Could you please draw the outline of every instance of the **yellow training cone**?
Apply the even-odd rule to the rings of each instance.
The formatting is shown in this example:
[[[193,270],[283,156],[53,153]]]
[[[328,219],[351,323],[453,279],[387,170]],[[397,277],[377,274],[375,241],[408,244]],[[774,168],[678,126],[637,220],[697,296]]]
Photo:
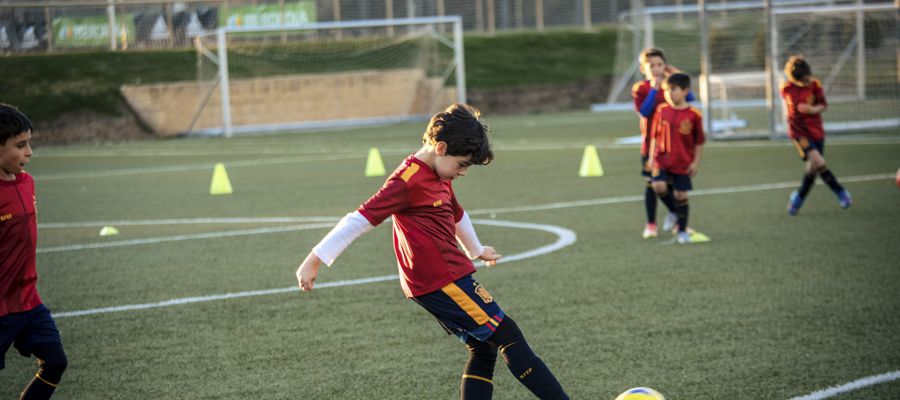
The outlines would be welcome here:
[[[118,235],[119,233],[118,229],[113,226],[105,226],[100,230],[99,235],[102,236],[109,236]]]
[[[215,166],[211,183],[210,190],[210,195],[231,194],[233,191],[232,187],[223,163],[217,163]]]
[[[384,176],[386,173],[384,165],[378,149],[373,146],[369,151],[365,171],[365,176],[367,177]]]
[[[579,171],[579,177],[588,177],[603,176],[604,172],[601,164],[599,158],[596,147],[593,145],[587,145],[585,148]]]

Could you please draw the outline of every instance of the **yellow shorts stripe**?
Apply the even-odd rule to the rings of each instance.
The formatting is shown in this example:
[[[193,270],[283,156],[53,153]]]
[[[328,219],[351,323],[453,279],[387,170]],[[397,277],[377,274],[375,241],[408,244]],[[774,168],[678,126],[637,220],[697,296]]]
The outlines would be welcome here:
[[[794,140],[792,141],[800,157],[805,159],[806,155],[802,145],[798,140]]]
[[[478,325],[483,325],[490,319],[486,312],[480,307],[461,289],[455,284],[455,283],[451,283],[440,289],[446,294],[454,300]]]
[[[488,383],[492,384],[492,380],[483,377],[472,375],[465,374],[461,377],[463,377],[463,379],[475,379],[487,382]]]

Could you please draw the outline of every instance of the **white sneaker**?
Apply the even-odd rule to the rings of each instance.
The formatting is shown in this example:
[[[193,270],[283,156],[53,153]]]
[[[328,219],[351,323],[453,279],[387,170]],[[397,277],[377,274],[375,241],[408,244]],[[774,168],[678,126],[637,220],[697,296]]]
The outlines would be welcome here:
[[[642,236],[644,239],[648,239],[655,238],[658,236],[657,227],[655,224],[647,224],[643,232]]]
[[[677,243],[682,244],[687,244],[691,243],[691,237],[689,233],[687,232],[679,232],[677,235]]]
[[[662,228],[664,232],[668,232],[673,230],[675,227],[677,223],[677,216],[672,212],[670,212],[666,217],[663,223],[663,224]]]

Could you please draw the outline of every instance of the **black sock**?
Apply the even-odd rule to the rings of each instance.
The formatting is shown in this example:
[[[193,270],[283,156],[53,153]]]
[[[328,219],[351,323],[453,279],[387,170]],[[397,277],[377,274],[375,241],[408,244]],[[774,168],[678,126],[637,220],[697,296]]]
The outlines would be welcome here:
[[[21,394],[19,400],[46,400],[50,398],[60,381],[63,372],[67,366],[67,359],[60,343],[47,342],[35,344],[32,351],[39,361],[40,369],[33,380],[27,385]]]
[[[460,398],[463,400],[491,400],[493,389],[492,379],[498,351],[497,347],[492,344],[469,337],[466,343],[469,353],[469,357],[462,378],[460,390]]]
[[[539,399],[552,400],[567,400],[568,396],[550,370],[528,345],[522,333],[512,319],[506,315],[495,333],[487,340],[498,347],[511,373]]]
[[[838,182],[835,176],[831,172],[831,171],[827,169],[820,173],[822,179],[830,188],[835,194],[841,193],[845,189]]]
[[[645,202],[645,207],[647,216],[647,220],[648,224],[656,224],[657,198],[656,194],[652,188],[651,184],[648,182],[645,192],[644,196]]]
[[[805,199],[812,187],[815,181],[816,174],[814,173],[812,174],[808,174],[804,175],[800,188],[798,190],[798,194],[801,199]]]
[[[676,208],[677,224],[679,232],[685,232],[688,225],[689,207],[688,200],[686,199],[682,201],[677,201]]]
[[[666,190],[668,191],[664,194],[658,196],[666,206],[670,212],[675,212],[676,208],[675,202],[675,198],[672,190]]]

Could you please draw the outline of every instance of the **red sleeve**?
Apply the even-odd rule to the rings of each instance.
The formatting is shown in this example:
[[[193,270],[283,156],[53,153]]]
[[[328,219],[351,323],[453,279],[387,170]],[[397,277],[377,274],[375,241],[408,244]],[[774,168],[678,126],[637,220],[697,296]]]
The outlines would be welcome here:
[[[826,106],[828,105],[825,97],[823,88],[820,82],[817,79],[814,83],[814,94],[816,99],[816,103]]]
[[[451,185],[450,189],[451,197],[451,204],[454,216],[454,222],[458,222],[462,219],[464,212],[464,208],[459,204]]]
[[[695,134],[695,146],[702,145],[705,143],[705,137],[703,125],[703,117],[699,112],[694,115],[696,115],[696,120],[694,124]]]
[[[636,82],[632,88],[632,95],[634,102],[635,111],[640,113],[640,109],[642,105],[648,94],[648,91],[642,90],[643,86],[643,82]]]
[[[381,189],[359,207],[358,210],[373,226],[377,226],[388,217],[409,207],[409,193],[407,183],[398,176],[392,176],[384,185]]]

